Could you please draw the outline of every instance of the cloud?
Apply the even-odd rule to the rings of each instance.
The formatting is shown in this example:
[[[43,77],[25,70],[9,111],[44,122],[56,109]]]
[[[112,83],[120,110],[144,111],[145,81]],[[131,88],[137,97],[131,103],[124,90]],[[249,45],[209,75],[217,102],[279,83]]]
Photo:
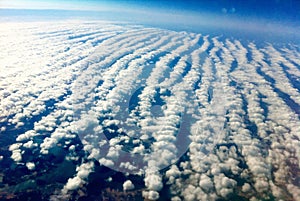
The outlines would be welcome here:
[[[124,191],[133,190],[135,187],[133,183],[129,180],[128,180],[124,182],[123,185],[123,189]]]
[[[64,157],[77,165],[76,172],[64,185],[61,196],[71,195],[73,191],[87,184],[89,175],[94,169],[94,158],[103,165],[125,174],[134,173],[143,176],[146,187],[142,193],[146,199],[158,200],[164,187],[170,188],[171,200],[211,200],[226,199],[234,193],[259,200],[271,195],[278,199],[298,199],[299,189],[296,183],[299,149],[299,116],[289,100],[299,104],[299,91],[293,84],[287,73],[299,78],[299,52],[297,48],[288,46],[283,49],[271,44],[262,47],[253,42],[209,36],[122,24],[69,22],[49,23],[5,24],[6,29],[1,32],[1,36],[10,35],[3,43],[4,55],[3,64],[6,70],[0,76],[0,112],[1,134],[16,133],[16,142],[9,145],[8,149],[11,153],[11,159],[17,163],[25,165],[29,170],[34,170],[42,161],[29,161],[27,154],[32,150],[32,157],[38,159],[46,154],[54,153],[58,146],[67,153]],[[184,137],[191,141],[189,149],[182,152],[178,136],[185,108],[188,108],[187,114],[191,116],[192,125],[184,132]],[[134,109],[128,110],[130,99],[138,89],[142,89],[135,98]],[[133,183],[128,179],[123,185],[124,191],[133,189]],[[154,105],[162,108],[161,116],[152,115]],[[182,160],[176,160],[187,151]],[[22,27],[22,37],[17,35]],[[39,27],[47,27],[46,33]],[[77,132],[82,144],[78,143]],[[281,91],[285,93],[287,97],[282,97]],[[194,92],[194,96],[190,96],[190,91]]]
[[[79,166],[76,168],[77,174],[73,178],[69,178],[67,182],[61,191],[62,195],[66,195],[71,191],[79,189],[82,185],[86,183],[87,180],[89,175],[94,169],[94,163],[91,161],[90,161],[86,163],[83,163]]]
[[[67,183],[64,187],[63,192],[66,192],[71,190],[75,190],[79,188],[82,183],[82,180],[77,176],[78,177],[70,178],[69,178]]]
[[[78,167],[76,168],[77,174],[77,176],[81,178],[82,179],[87,179],[90,172],[92,172],[94,167],[94,163],[92,162],[87,162],[89,163],[84,163]]]
[[[145,180],[145,184],[148,189],[156,191],[160,191],[163,187],[162,179],[160,175],[152,173],[148,175],[146,175],[146,176],[144,180]]]
[[[37,135],[35,131],[31,130],[30,130],[28,131],[27,131],[23,134],[19,135],[16,139],[16,141],[24,141],[28,140]]]
[[[103,158],[102,158],[99,160],[100,164],[101,164],[108,167],[113,167],[114,166],[114,162],[111,160]]]
[[[201,176],[200,180],[199,185],[204,191],[208,193],[209,192],[213,191],[214,185],[211,179],[206,175],[201,175]]]
[[[28,141],[27,142],[23,144],[23,147],[30,149],[31,149],[37,146],[38,144],[33,142],[32,140]]]
[[[143,197],[150,200],[158,200],[159,198],[159,193],[155,191],[148,191],[150,192],[143,191]]]
[[[21,162],[22,160],[21,150],[19,149],[15,149],[17,150],[13,150],[12,153],[11,158],[16,162]]]
[[[22,145],[22,143],[16,143],[9,146],[9,151],[13,152],[12,153],[11,158],[16,162],[21,162],[22,158],[21,150],[20,148]]]
[[[32,162],[28,162],[27,161],[26,166],[29,170],[34,170],[35,168],[35,164]]]

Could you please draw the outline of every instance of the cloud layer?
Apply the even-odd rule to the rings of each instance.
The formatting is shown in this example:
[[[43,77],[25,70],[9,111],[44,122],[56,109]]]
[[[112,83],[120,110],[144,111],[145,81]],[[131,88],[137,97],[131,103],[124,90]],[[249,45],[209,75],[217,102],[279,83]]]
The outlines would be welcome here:
[[[99,164],[123,173],[126,178],[121,185],[125,193],[143,189],[129,176],[134,173],[143,178],[144,186],[142,195],[147,199],[156,200],[167,191],[171,200],[212,200],[238,198],[257,200],[275,198],[279,200],[300,200],[300,190],[296,180],[299,174],[300,136],[299,108],[300,104],[300,59],[299,47],[295,45],[280,47],[272,44],[260,45],[250,42],[185,32],[178,32],[119,23],[70,21],[55,23],[7,23],[0,27],[0,36],[4,49],[0,52],[1,62],[0,89],[0,133],[4,140],[1,145],[6,148],[0,162],[12,160],[16,164],[25,167],[29,172],[40,171],[47,162],[48,157],[60,158],[75,165],[74,172],[52,195],[53,200],[72,196],[72,192],[86,188],[90,180],[89,176],[99,168]]]

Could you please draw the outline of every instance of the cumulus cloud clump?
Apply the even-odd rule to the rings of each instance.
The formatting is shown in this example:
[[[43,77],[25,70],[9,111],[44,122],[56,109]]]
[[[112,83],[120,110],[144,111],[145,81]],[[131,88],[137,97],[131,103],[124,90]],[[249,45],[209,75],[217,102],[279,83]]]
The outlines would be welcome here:
[[[270,199],[287,200],[300,200],[298,183],[300,146],[300,130],[299,47],[292,44],[279,48],[272,44],[261,45],[254,42],[183,32],[172,31],[120,23],[98,22],[84,23],[76,21],[71,22],[49,23],[35,22],[25,24],[7,23],[0,33],[1,38],[5,37],[0,55],[5,70],[1,71],[0,88],[0,110],[1,134],[9,143],[5,146],[10,155],[11,161],[30,170],[39,171],[39,166],[46,162],[42,158],[58,158],[74,165],[74,171],[52,198],[70,198],[73,192],[88,187],[90,174],[102,165],[124,174],[123,191],[140,192],[144,198],[157,201],[167,188],[171,200],[217,200],[230,198],[256,200]],[[127,178],[131,174],[138,175],[144,183],[143,187]],[[0,157],[1,162],[7,159]],[[13,136],[13,140],[7,136]]]

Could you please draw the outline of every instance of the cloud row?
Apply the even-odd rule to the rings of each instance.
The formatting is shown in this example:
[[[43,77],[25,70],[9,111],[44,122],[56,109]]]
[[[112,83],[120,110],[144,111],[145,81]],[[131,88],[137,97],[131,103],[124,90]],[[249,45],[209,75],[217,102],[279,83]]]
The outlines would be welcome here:
[[[272,197],[279,199],[299,199],[299,190],[296,179],[300,166],[298,158],[300,154],[299,137],[300,130],[299,115],[297,107],[300,103],[297,81],[300,77],[299,62],[299,49],[295,47],[279,48],[271,44],[259,49],[254,43],[184,32],[178,32],[123,24],[71,22],[67,23],[41,23],[9,24],[0,37],[6,37],[3,47],[7,50],[0,53],[3,60],[3,70],[0,81],[0,121],[1,133],[14,133],[16,139],[8,147],[12,160],[27,167],[31,171],[39,169],[40,162],[33,160],[27,160],[26,154],[31,150],[35,157],[57,154],[59,147],[67,151],[65,158],[76,163],[75,175],[67,180],[59,195],[52,195],[53,200],[69,196],[75,191],[88,183],[88,175],[94,171],[95,160],[103,165],[126,174],[137,174],[143,177],[146,188],[143,192],[145,199],[158,200],[167,184],[173,200],[210,200],[227,199],[231,196],[238,195],[251,200],[268,199]],[[129,191],[139,187],[129,179],[123,182],[123,191]],[[47,26],[47,32],[42,31],[42,27]],[[24,35],[19,37],[20,29]]]

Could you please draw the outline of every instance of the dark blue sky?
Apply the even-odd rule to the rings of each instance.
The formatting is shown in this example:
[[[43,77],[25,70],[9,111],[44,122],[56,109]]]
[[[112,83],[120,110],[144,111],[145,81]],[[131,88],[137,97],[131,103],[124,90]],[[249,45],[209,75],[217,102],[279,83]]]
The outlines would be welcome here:
[[[198,12],[202,12],[204,11],[216,13],[223,12],[225,11],[227,15],[234,15],[247,17],[251,17],[266,18],[274,20],[300,20],[300,0],[200,0],[196,1],[190,0],[144,0],[145,1],[137,0],[130,0],[124,1],[112,0],[115,2],[121,4],[137,5],[143,7],[148,7],[160,8],[170,10],[186,10]]]

